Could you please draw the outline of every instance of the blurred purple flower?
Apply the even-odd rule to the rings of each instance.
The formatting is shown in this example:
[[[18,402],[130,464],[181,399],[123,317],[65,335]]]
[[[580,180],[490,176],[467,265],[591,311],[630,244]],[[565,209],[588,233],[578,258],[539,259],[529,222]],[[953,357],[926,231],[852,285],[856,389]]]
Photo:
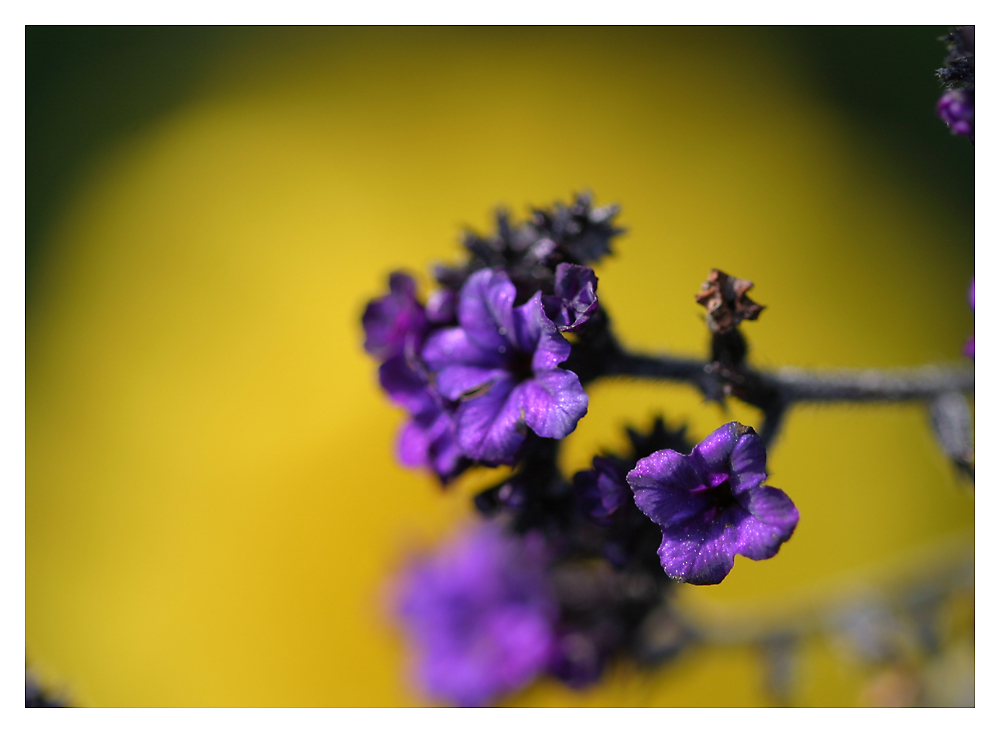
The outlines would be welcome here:
[[[966,342],[964,349],[965,356],[974,360],[975,356],[975,338],[973,334]],[[970,308],[975,312],[975,280],[974,277],[970,285],[969,296],[969,300]]]
[[[383,361],[402,354],[407,347],[416,348],[426,330],[427,322],[423,306],[416,300],[416,286],[414,280],[407,274],[400,272],[391,273],[389,280],[390,293],[383,297],[369,302],[363,315],[362,322],[366,335],[364,347],[370,354]]]
[[[946,91],[939,101],[937,107],[938,114],[941,118],[950,128],[953,134],[969,136],[970,140],[974,142],[974,88],[957,88]]]
[[[800,515],[789,497],[779,489],[764,485],[766,456],[762,441],[752,428],[732,422],[714,431],[687,456],[671,450],[662,450],[640,460],[627,477],[638,507],[663,530],[663,539],[658,552],[662,566],[668,575],[676,580],[694,584],[717,584],[725,578],[733,567],[735,554],[741,554],[756,561],[775,556],[781,544],[791,538]]]
[[[545,576],[546,552],[540,536],[519,537],[506,535],[494,524],[482,524],[464,532],[433,555],[412,565],[402,579],[399,596],[399,613],[417,651],[416,672],[419,684],[429,696],[463,706],[481,706],[527,685],[552,663],[557,647],[555,627],[559,611]]]
[[[458,444],[467,457],[489,464],[514,463],[528,427],[541,437],[565,438],[587,411],[588,399],[576,374],[556,367],[570,356],[571,347],[542,309],[542,295],[538,291],[527,303],[514,308],[515,288],[506,273],[482,269],[467,279],[458,298],[458,327],[440,329],[429,335],[421,354],[433,376],[435,389],[444,399],[461,402],[455,415]]]

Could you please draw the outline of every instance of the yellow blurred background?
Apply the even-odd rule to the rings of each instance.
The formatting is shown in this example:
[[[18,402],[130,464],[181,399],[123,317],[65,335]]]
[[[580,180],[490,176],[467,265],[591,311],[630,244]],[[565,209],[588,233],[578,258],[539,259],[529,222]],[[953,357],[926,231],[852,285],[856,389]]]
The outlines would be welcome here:
[[[392,706],[425,704],[407,682],[405,645],[385,608],[384,586],[410,549],[437,543],[472,515],[470,498],[493,474],[474,470],[449,491],[394,462],[394,438],[403,417],[379,391],[375,363],[362,351],[361,311],[397,267],[425,276],[431,263],[461,258],[456,238],[464,225],[487,230],[495,206],[508,205],[517,216],[585,189],[622,206],[617,255],[598,266],[599,292],[625,343],[641,349],[704,354],[707,333],[692,297],[712,266],[758,283],[752,295],[769,308],[745,330],[757,365],[877,367],[956,361],[974,324],[964,298],[972,267],[972,221],[905,166],[922,151],[881,148],[763,29],[314,29],[258,29],[223,47],[182,101],[118,135],[85,163],[41,236],[46,254],[32,274],[26,342],[26,653],[45,679],[66,689],[77,704],[104,706]],[[768,614],[833,598],[862,583],[874,589],[935,559],[972,550],[973,498],[934,445],[922,407],[797,408],[769,457],[772,482],[793,497],[803,517],[794,537],[772,561],[741,559],[721,586],[681,588],[681,603],[701,614]],[[650,674],[619,666],[600,685],[579,693],[546,682],[508,701],[520,705],[769,705],[753,648],[698,651]],[[564,467],[571,474],[600,449],[621,447],[624,423],[644,425],[658,412],[700,437],[730,418],[757,424],[753,409],[708,406],[688,387],[618,382],[595,384],[588,414],[568,441]],[[866,673],[819,640],[805,650],[795,705],[862,704]],[[933,118],[934,80],[925,113],[961,167],[971,154]],[[925,29],[931,56],[944,56],[932,29]]]

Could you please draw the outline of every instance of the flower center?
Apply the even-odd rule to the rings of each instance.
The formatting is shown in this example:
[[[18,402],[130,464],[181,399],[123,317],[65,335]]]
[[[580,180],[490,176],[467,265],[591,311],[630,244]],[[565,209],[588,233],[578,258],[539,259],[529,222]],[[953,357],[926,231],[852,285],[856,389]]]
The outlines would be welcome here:
[[[505,367],[509,372],[520,380],[524,380],[533,376],[532,361],[532,354],[523,352],[516,352],[511,354],[506,363]]]
[[[738,503],[728,479],[713,487],[707,487],[699,493],[707,499],[709,503],[709,507],[704,513],[704,517],[706,521],[712,521],[713,519]]]

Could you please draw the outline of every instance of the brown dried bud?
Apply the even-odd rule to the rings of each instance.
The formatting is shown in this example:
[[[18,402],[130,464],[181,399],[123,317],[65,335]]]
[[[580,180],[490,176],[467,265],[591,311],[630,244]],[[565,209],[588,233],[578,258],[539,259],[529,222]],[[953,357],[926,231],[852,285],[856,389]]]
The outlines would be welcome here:
[[[707,308],[707,321],[710,328],[714,333],[725,334],[736,328],[743,320],[756,320],[764,306],[754,303],[746,294],[754,285],[748,280],[735,278],[717,269],[713,269],[703,285],[700,293],[695,296],[696,301]]]

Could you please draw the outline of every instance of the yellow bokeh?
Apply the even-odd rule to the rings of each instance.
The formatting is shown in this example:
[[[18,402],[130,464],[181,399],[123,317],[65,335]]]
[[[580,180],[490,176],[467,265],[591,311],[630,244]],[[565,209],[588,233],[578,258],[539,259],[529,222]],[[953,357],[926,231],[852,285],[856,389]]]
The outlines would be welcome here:
[[[891,366],[955,360],[973,323],[961,297],[969,277],[953,257],[955,223],[903,179],[867,158],[830,109],[773,57],[724,30],[304,29],[269,35],[226,56],[191,101],[126,138],[90,168],[51,235],[53,250],[27,330],[26,635],[28,656],[83,704],[107,706],[378,706],[423,704],[406,680],[405,647],[385,609],[383,587],[410,547],[433,544],[471,515],[469,498],[489,472],[473,471],[448,492],[396,464],[392,451],[401,416],[378,390],[374,363],[361,349],[360,313],[396,267],[423,274],[432,262],[458,259],[457,236],[464,224],[485,230],[500,203],[520,215],[584,189],[622,206],[617,254],[598,268],[601,295],[624,342],[643,349],[703,353],[707,336],[692,297],[712,266],[756,281],[755,298],[769,307],[746,331],[757,364],[817,366]],[[923,408],[917,406],[801,408],[793,412],[768,461],[773,484],[790,493],[803,516],[794,537],[772,561],[739,560],[721,586],[681,589],[691,607],[772,609],[820,595],[937,546],[971,545],[974,505],[932,442]],[[705,651],[649,675],[618,667],[597,688],[575,693],[545,682],[510,701],[530,705],[767,705],[752,649]],[[758,420],[748,407],[724,412],[685,387],[621,382],[595,384],[588,414],[568,441],[564,468],[577,471],[600,448],[621,446],[623,423],[643,424],[660,411],[699,438],[728,419]],[[801,704],[857,704],[859,677],[818,644],[808,650]]]

